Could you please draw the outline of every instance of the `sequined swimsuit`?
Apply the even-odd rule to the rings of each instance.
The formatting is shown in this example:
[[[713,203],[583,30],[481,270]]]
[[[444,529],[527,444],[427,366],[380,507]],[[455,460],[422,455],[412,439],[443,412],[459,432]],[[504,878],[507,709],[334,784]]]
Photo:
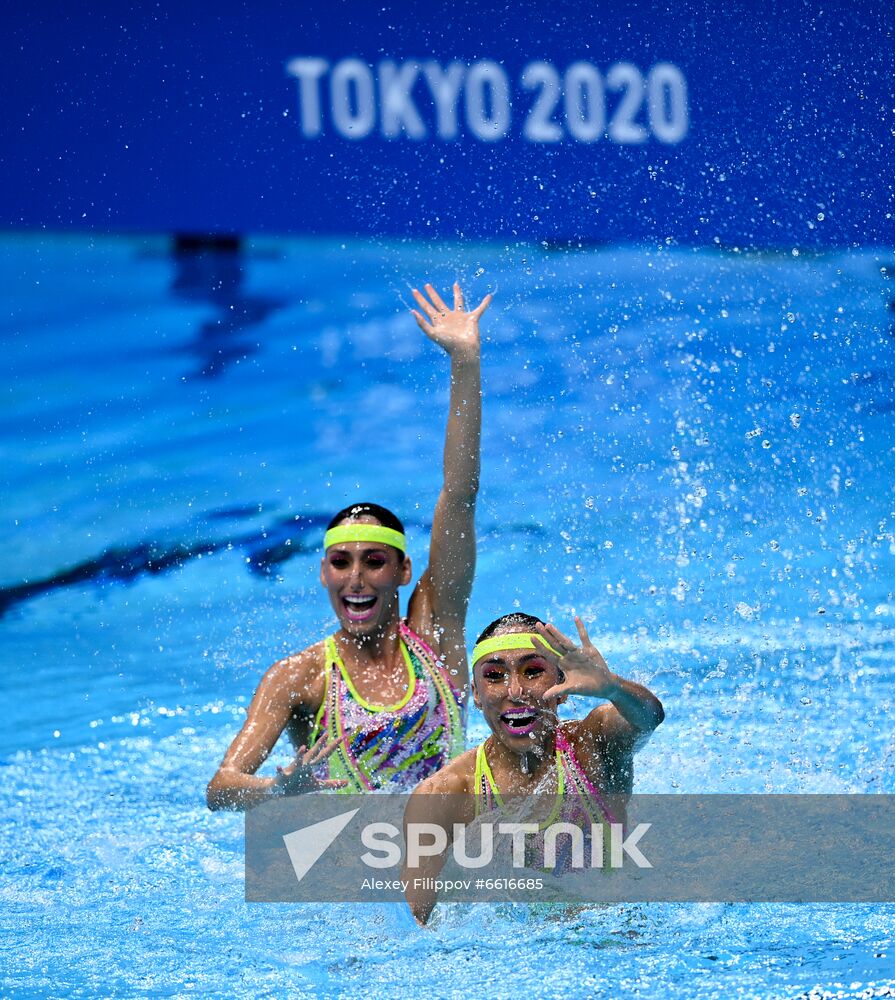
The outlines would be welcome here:
[[[588,838],[593,825],[607,826],[618,822],[599,791],[587,776],[561,726],[556,732],[555,760],[557,775],[557,787],[552,808],[548,818],[538,824],[542,831],[556,823],[567,823],[580,827]],[[474,781],[475,817],[497,810],[503,812],[507,810],[488,763],[484,743],[477,748]],[[526,866],[534,868],[542,868],[544,846],[540,835],[528,844],[526,850]],[[569,861],[568,856],[558,861],[557,870],[566,867]]]
[[[316,770],[317,778],[344,779],[349,784],[340,791],[352,793],[380,789],[392,791],[410,790],[422,780],[441,768],[464,749],[464,703],[435,652],[403,622],[399,626],[400,649],[408,672],[408,689],[401,701],[389,706],[371,705],[357,691],[341,659],[333,635],[326,639],[325,694],[311,734],[311,745],[322,739],[327,742],[348,737]]]

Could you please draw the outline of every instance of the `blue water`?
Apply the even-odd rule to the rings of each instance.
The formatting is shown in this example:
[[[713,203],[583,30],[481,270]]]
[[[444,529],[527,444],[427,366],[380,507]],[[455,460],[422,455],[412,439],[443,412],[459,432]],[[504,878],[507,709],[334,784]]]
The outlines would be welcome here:
[[[614,669],[646,682],[662,697],[669,717],[637,760],[636,790],[646,792],[895,792],[893,700],[895,541],[895,320],[891,257],[872,252],[766,255],[672,247],[561,250],[535,246],[276,240],[252,242],[240,262],[173,260],[164,239],[31,236],[0,237],[0,283],[10,291],[2,315],[2,643],[0,946],[4,996],[450,996],[841,997],[895,995],[894,905],[627,905],[547,915],[508,905],[442,907],[429,931],[416,930],[397,906],[250,906],[243,901],[242,816],[207,813],[203,792],[266,665],[331,629],[329,605],[316,580],[320,519],[355,498],[375,498],[403,514],[420,571],[437,487],[447,393],[446,362],[406,315],[410,283],[463,281],[470,300],[495,289],[484,349],[485,420],[479,563],[469,632],[517,605],[567,624],[579,612]],[[473,712],[469,743],[484,737],[483,720]]]

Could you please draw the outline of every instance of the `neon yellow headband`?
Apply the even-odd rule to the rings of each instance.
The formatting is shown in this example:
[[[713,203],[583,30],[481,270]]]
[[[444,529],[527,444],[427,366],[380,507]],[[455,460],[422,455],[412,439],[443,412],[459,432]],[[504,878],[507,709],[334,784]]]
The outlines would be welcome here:
[[[324,538],[324,548],[327,549],[334,545],[355,542],[368,542],[389,545],[406,554],[406,542],[404,534],[393,529],[379,525],[355,522],[350,524],[337,526],[327,531]]]
[[[473,649],[472,658],[473,665],[484,657],[498,651],[516,649],[530,649],[541,652],[542,646],[535,646],[534,639],[538,639],[551,651],[557,656],[561,655],[538,633],[509,633],[492,637],[479,642]]]

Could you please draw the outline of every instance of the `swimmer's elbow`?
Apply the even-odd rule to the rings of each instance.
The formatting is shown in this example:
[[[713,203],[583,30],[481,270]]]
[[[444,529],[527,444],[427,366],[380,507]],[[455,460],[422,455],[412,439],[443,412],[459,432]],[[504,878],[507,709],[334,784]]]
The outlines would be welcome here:
[[[226,794],[226,790],[220,779],[220,771],[211,779],[206,788],[206,804],[208,809],[212,811],[220,811],[231,807]]]
[[[643,728],[643,739],[645,740],[663,723],[665,716],[664,708],[659,698],[654,698],[650,707],[651,709],[650,713]]]
[[[639,746],[645,743],[664,720],[665,716],[664,708],[660,700],[652,695],[648,704],[644,706],[643,714],[634,727],[640,731],[636,738],[636,744]]]

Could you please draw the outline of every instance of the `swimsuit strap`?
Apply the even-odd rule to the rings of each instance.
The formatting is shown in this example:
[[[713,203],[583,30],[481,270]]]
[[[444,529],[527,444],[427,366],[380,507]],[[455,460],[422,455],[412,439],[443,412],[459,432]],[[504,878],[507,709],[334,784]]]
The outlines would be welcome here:
[[[463,702],[431,648],[401,621],[399,625],[399,645],[408,675],[408,689],[399,701],[391,705],[375,705],[365,700],[357,690],[346,668],[333,634],[325,640],[325,696],[317,713],[311,736],[311,746],[320,739],[341,741],[324,764],[326,777],[347,781],[344,792],[363,792],[395,781],[416,782],[427,775],[418,773],[422,762],[432,761],[432,771],[463,750]],[[346,718],[346,709],[354,713],[361,709],[365,720],[359,731],[353,714]],[[406,749],[394,755],[399,744]],[[361,740],[355,738],[358,733],[364,734]]]
[[[556,730],[556,748],[560,764],[567,776],[570,788],[575,790],[594,823],[615,823],[616,821],[598,789],[588,777],[577,758],[573,748],[562,728]],[[589,802],[593,802],[597,809],[590,808]]]
[[[330,691],[333,686],[331,679],[332,668],[335,664],[331,654],[330,644],[333,640],[332,635],[325,640],[325,665],[323,674],[324,680],[324,695],[317,711],[309,738],[308,747],[312,747],[320,737],[321,733],[325,733],[329,731],[330,708]]]
[[[338,651],[334,635],[326,638],[327,682],[327,696],[324,701],[325,709],[323,714],[326,724],[321,726],[319,735],[330,741],[340,740],[339,746],[327,757],[328,778],[348,781],[345,792],[359,792],[371,790],[372,785],[355,760],[346,742],[341,707],[341,681],[348,676]],[[353,684],[349,689],[353,692]]]
[[[330,636],[327,641],[328,661],[331,656],[340,673],[342,682],[346,685],[354,700],[369,712],[397,712],[407,704],[412,697],[416,687],[416,672],[405,643],[399,639],[399,645],[408,675],[408,685],[406,693],[399,701],[391,705],[375,705],[368,702],[359,694],[338,651],[334,636]]]
[[[485,755],[484,742],[478,746],[476,751],[474,781],[474,801],[475,809],[474,813],[476,817],[493,809],[493,795],[495,787]]]
[[[505,809],[504,802],[487,760],[484,742],[477,747],[474,784],[475,804],[475,816],[493,809],[495,800],[499,809]],[[566,785],[564,769],[562,765],[560,752],[557,747],[555,758],[557,773],[557,789],[550,815],[543,823],[539,823],[539,828],[543,829],[551,825],[560,817],[565,797]],[[487,807],[482,808],[484,799]]]
[[[465,750],[464,700],[437,655],[423,639],[401,621],[399,627],[399,635],[404,649],[407,644],[416,650],[418,660],[434,685],[441,703],[445,707],[447,732],[445,741],[448,759],[452,759]]]

